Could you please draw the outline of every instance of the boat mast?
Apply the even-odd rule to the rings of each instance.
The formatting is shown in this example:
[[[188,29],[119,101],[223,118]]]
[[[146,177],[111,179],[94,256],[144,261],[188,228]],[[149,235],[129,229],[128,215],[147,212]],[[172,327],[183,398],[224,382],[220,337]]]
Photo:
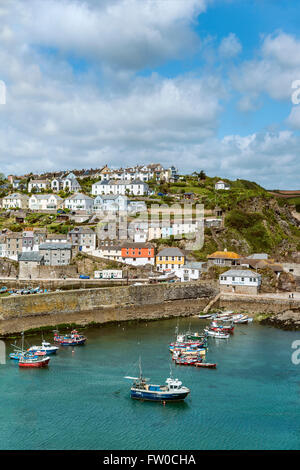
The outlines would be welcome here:
[[[142,371],[141,360],[141,356],[139,356],[139,367],[140,375],[140,379],[142,379]]]

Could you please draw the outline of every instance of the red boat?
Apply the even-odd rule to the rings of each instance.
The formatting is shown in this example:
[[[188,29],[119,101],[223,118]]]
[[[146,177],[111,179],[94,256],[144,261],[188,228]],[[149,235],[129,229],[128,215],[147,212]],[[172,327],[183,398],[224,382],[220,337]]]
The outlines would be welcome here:
[[[193,366],[197,367],[212,368],[216,368],[216,363],[207,363],[201,362],[197,362],[193,364],[195,365]]]
[[[215,322],[212,322],[211,326],[210,324],[210,330],[223,332],[226,334],[233,334],[234,332],[234,326],[232,325],[229,326],[219,325]]]
[[[19,360],[19,367],[38,368],[40,368],[48,366],[50,359],[50,357],[44,356],[46,357],[40,356],[42,357],[29,357],[22,356]]]

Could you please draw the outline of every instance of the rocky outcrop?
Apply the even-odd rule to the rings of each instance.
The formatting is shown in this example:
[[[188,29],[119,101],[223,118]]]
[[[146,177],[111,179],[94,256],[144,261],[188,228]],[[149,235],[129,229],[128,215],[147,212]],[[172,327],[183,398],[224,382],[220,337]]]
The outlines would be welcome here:
[[[273,326],[279,328],[287,330],[300,330],[300,311],[299,307],[294,309],[290,309],[285,311],[286,312],[276,314],[262,320],[261,323]]]

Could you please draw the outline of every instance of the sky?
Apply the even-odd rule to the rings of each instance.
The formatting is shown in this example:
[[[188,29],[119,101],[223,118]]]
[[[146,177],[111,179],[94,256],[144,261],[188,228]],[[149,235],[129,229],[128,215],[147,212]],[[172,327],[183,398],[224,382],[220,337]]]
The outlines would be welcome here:
[[[167,167],[175,165],[182,174],[203,170],[210,176],[255,181],[269,189],[300,189],[300,103],[292,97],[300,87],[300,9],[297,0],[27,0],[0,0],[0,172],[19,175],[24,173],[101,167],[107,164],[112,168],[158,162]]]

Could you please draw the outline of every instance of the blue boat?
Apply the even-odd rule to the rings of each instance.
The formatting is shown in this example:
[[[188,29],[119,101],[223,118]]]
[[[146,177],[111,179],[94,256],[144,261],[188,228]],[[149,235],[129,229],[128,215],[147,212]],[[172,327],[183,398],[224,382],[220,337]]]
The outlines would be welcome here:
[[[141,370],[141,364],[140,367],[140,377],[132,377],[126,376],[125,378],[134,380],[134,381],[130,390],[130,395],[132,399],[147,401],[170,402],[181,401],[185,399],[188,395],[190,393],[190,389],[184,386],[182,386],[182,382],[177,379],[178,378],[174,379],[170,377],[166,379],[165,385],[161,385],[151,384],[147,382],[151,379],[143,378]]]
[[[27,350],[30,352],[36,353],[37,352],[45,352],[46,355],[56,354],[57,350],[59,350],[59,347],[55,346],[52,346],[49,342],[43,341],[41,346],[32,346]]]
[[[87,339],[85,336],[78,334],[77,330],[72,330],[70,335],[59,335],[57,331],[55,332],[54,337],[54,342],[61,344],[63,346],[72,346],[81,345],[85,344],[85,343]]]

